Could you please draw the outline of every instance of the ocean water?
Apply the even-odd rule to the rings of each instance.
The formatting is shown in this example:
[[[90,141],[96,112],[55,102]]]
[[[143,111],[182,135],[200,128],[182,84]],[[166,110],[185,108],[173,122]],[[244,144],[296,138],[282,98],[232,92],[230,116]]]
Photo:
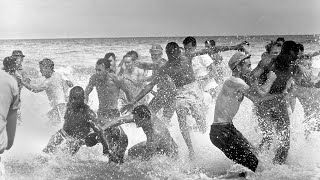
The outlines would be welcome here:
[[[22,103],[21,107],[23,123],[18,127],[14,146],[8,151],[1,155],[2,161],[5,165],[7,179],[180,179],[213,179],[229,170],[236,170],[244,168],[226,158],[223,153],[211,144],[209,137],[210,126],[213,120],[214,103],[208,104],[209,110],[207,117],[208,131],[203,134],[196,132],[192,132],[192,140],[196,153],[196,159],[190,162],[187,157],[187,149],[179,130],[175,114],[172,120],[172,125],[169,129],[171,134],[179,146],[180,159],[176,162],[164,157],[155,157],[150,162],[128,161],[120,166],[109,164],[102,158],[102,146],[91,148],[82,147],[75,157],[70,157],[61,152],[55,157],[45,156],[41,151],[57,128],[47,126],[48,120],[45,115],[50,109],[48,100],[45,93],[33,93],[23,88],[21,97]],[[158,43],[164,48],[168,42],[174,41],[182,46],[183,37],[164,37],[160,38],[112,38],[90,39],[63,39],[41,40],[0,40],[0,59],[10,55],[12,50],[19,49],[26,55],[24,65],[35,82],[44,79],[39,75],[38,62],[45,57],[52,58],[55,63],[56,70],[63,73],[77,85],[84,87],[88,84],[89,77],[94,73],[94,66],[97,59],[102,57],[108,52],[114,52],[119,62],[124,54],[131,50],[136,50],[142,60],[150,61],[149,50],[151,44]],[[303,110],[299,102],[291,119],[291,147],[286,165],[276,166],[272,165],[273,151],[263,152],[259,157],[262,171],[248,177],[248,179],[320,179],[320,132],[312,132],[308,140],[304,138]],[[214,39],[217,45],[233,45],[245,40],[249,41],[253,64],[257,64],[266,44],[271,40],[275,40],[279,36],[229,36],[225,37],[196,37],[199,48],[203,48],[205,39]],[[234,120],[235,125],[253,145],[257,145],[262,137],[257,125],[257,121],[252,112],[252,103],[246,98]],[[319,35],[300,35],[298,36],[284,36],[285,38],[304,44],[306,53],[320,50]],[[146,139],[141,129],[137,129],[133,124],[123,125],[129,139],[129,147]],[[94,90],[90,96],[92,109],[97,110],[98,106],[97,94]],[[222,52],[225,64],[235,51]],[[313,64],[315,68],[320,68],[320,58],[316,57]]]

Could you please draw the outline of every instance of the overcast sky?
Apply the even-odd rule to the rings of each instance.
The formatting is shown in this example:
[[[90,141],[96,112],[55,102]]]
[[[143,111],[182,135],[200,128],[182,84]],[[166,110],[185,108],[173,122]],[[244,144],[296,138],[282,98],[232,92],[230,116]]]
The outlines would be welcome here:
[[[128,37],[137,36],[142,37],[157,36],[183,36],[192,35],[196,36],[200,35],[204,36],[215,35],[258,35],[273,34],[277,35],[282,34],[320,34],[320,0],[0,0],[0,39],[23,38],[60,38],[83,37]]]

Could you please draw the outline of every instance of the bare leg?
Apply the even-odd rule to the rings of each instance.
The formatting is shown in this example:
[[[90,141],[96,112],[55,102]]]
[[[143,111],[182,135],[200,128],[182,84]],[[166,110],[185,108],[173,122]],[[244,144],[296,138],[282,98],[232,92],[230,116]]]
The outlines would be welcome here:
[[[194,156],[194,151],[191,140],[190,135],[189,128],[188,130],[186,119],[187,121],[187,114],[188,110],[187,109],[183,107],[179,107],[177,110],[177,113],[179,125],[181,133],[185,141],[189,151],[189,158],[192,160]]]

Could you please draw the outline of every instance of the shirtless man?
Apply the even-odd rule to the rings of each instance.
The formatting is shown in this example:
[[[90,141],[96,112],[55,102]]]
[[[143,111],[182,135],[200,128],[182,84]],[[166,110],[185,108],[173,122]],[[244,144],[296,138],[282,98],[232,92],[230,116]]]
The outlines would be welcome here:
[[[147,160],[153,156],[159,154],[163,154],[169,157],[176,159],[178,156],[178,146],[174,141],[165,125],[156,116],[151,113],[146,105],[139,105],[133,109],[132,114],[123,117],[117,118],[106,124],[106,125],[101,128],[105,129],[118,126],[125,123],[135,123],[138,128],[141,127],[143,130],[147,138],[147,141],[142,142],[135,145],[128,150],[128,156],[131,158],[135,158],[142,157],[143,160]]]
[[[258,160],[254,153],[253,148],[246,138],[235,128],[232,121],[239,109],[241,103],[245,96],[252,100],[254,102],[261,101],[267,94],[260,94],[257,96],[252,94],[252,89],[245,83],[244,79],[246,79],[250,76],[251,70],[251,65],[250,56],[238,52],[231,57],[228,64],[232,72],[232,76],[224,82],[223,86],[217,98],[214,114],[214,120],[212,126],[211,125],[210,138],[211,142],[218,148],[230,159],[246,167],[255,172],[258,165]],[[263,87],[267,93],[275,79],[274,73],[270,72],[269,75],[268,81]],[[229,178],[233,176],[245,176],[245,173],[231,174],[233,173],[227,175]]]
[[[154,79],[146,86],[144,88],[133,101],[122,108],[122,111],[127,111],[133,108],[134,104],[135,104],[147,94],[151,91],[153,87],[159,83],[161,79],[166,78],[168,75],[172,80],[177,88],[176,105],[176,111],[181,132],[189,150],[189,157],[192,158],[194,157],[194,151],[190,137],[190,135],[186,120],[187,115],[191,114],[195,119],[197,123],[198,128],[204,133],[206,130],[206,117],[205,117],[203,104],[199,96],[200,92],[198,85],[195,80],[194,74],[192,66],[192,57],[210,52],[211,51],[217,51],[217,49],[203,50],[201,52],[187,53],[188,57],[180,52],[181,50],[177,43],[173,42],[169,42],[166,47],[166,51],[168,58],[168,62],[163,66],[159,69],[158,73]],[[242,45],[238,45],[237,48],[242,49]]]
[[[126,54],[123,58],[123,60],[125,68],[122,74],[119,73],[118,76],[122,77],[122,78],[126,84],[127,84],[131,91],[134,97],[139,93],[139,92],[146,84],[147,79],[146,74],[144,70],[137,67],[136,67],[135,63],[136,59],[132,58],[134,57],[129,54]],[[148,102],[148,97],[146,97],[139,103],[143,104],[147,104]]]
[[[51,105],[52,110],[47,113],[48,116],[50,121],[53,125],[57,125],[61,123],[63,120],[64,113],[66,109],[66,105],[68,94],[68,90],[70,86],[68,85],[66,80],[58,73],[57,74],[54,70],[54,62],[50,59],[46,58],[39,62],[40,73],[47,79],[44,82],[39,85],[34,85],[30,84],[30,82],[24,80],[22,81],[24,86],[31,91],[35,93],[45,91],[50,102],[50,107]]]
[[[154,96],[148,105],[149,108],[152,113],[157,114],[163,107],[163,115],[164,121],[165,123],[169,123],[174,113],[175,108],[174,106],[176,93],[176,89],[174,84],[169,76],[165,78],[157,84],[157,92],[152,94],[154,95]],[[164,66],[167,61],[168,60],[166,60],[162,58],[163,52],[162,53],[163,50],[161,46],[157,44],[154,44],[149,51],[151,55],[152,63],[146,62],[136,62],[136,66],[142,69],[148,70],[152,70],[152,74],[148,79],[148,81],[152,81],[152,80],[156,75],[161,67]]]
[[[110,73],[111,65],[110,61],[104,58],[100,59],[96,62],[96,74],[92,75],[87,86],[85,90],[85,103],[88,103],[88,98],[94,87],[96,88],[98,96],[99,102],[99,108],[97,113],[99,121],[97,125],[103,125],[107,119],[111,119],[120,116],[120,113],[118,109],[118,102],[120,90],[122,90],[126,95],[128,101],[132,101],[132,96],[130,91],[128,87],[123,80],[117,77],[114,73]],[[120,137],[125,137],[126,135],[122,128],[120,126],[118,127],[105,130],[103,135],[107,136],[108,145],[103,145],[103,154],[108,155],[111,153],[109,151],[117,146],[117,144],[121,144],[126,139]],[[97,139],[99,134],[92,133],[87,141],[93,146],[98,143]],[[122,141],[117,143],[117,140]]]

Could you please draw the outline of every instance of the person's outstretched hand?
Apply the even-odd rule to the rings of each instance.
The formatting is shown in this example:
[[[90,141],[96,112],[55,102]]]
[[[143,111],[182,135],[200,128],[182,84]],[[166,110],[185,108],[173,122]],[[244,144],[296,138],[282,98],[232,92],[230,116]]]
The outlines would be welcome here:
[[[125,105],[121,108],[120,112],[122,113],[126,113],[133,109],[134,105],[135,104],[129,103]]]

